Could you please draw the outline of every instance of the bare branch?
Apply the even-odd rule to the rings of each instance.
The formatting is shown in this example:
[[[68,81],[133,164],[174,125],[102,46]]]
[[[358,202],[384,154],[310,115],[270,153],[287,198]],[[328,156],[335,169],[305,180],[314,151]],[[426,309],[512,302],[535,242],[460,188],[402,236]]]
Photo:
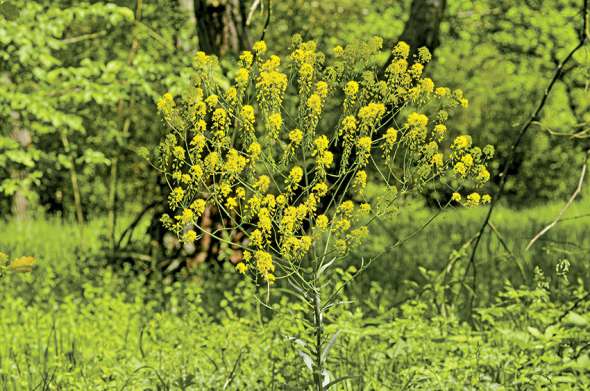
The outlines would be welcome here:
[[[509,171],[516,155],[516,151],[532,124],[539,120],[540,115],[554,86],[561,76],[565,65],[571,60],[577,51],[581,49],[590,38],[588,21],[589,19],[588,0],[584,0],[582,8],[582,28],[579,42],[564,58],[555,69],[553,76],[548,84],[542,97],[536,108],[528,120],[522,126],[515,141],[511,147],[510,152],[500,175],[500,181],[499,188],[494,197],[491,203],[487,213],[476,237],[469,261],[465,271],[466,276],[472,268],[473,281],[472,287],[474,293],[477,288],[477,281],[476,256],[479,245],[486,228],[489,224],[493,212],[504,192]],[[472,303],[475,295],[473,295],[471,301]]]
[[[528,251],[533,244],[541,237],[557,224],[560,220],[565,212],[571,205],[582,189],[584,179],[586,174],[588,158],[590,154],[590,150],[586,152],[586,157],[583,164],[580,176],[577,187],[573,193],[570,197],[568,201],[562,208],[557,216],[553,221],[534,236],[528,244],[525,249]]]

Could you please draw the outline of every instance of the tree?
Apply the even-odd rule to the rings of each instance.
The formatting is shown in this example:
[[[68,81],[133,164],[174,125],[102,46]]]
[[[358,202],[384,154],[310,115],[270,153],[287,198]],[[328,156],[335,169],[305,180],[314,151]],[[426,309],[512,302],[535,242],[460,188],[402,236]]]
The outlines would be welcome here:
[[[246,22],[246,2],[242,0],[219,0],[215,1],[207,0],[194,0],[194,10],[196,21],[200,50],[219,56],[232,53],[236,53],[242,50],[249,48],[250,44]]]

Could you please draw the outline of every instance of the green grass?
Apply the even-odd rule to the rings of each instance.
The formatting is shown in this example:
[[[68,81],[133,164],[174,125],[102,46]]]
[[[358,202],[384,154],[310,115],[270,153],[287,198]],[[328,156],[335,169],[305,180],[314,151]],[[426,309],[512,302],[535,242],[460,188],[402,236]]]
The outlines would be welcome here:
[[[227,390],[307,390],[312,377],[301,356],[306,333],[300,307],[281,298],[279,290],[271,292],[272,312],[256,301],[256,288],[240,280],[231,269],[215,275],[202,268],[189,277],[170,283],[128,269],[111,269],[99,255],[105,223],[95,220],[82,229],[56,220],[13,221],[0,225],[0,249],[12,256],[35,255],[39,264],[31,275],[9,275],[0,282],[0,390],[43,389],[83,390],[158,389]],[[460,320],[461,308],[441,301],[435,279],[419,273],[419,265],[441,271],[452,251],[474,232],[484,210],[459,210],[451,212],[373,266],[349,293],[354,302],[336,307],[328,314],[326,335],[339,333],[328,360],[332,378],[351,376],[331,389],[343,390],[418,389],[422,390],[491,389],[582,389],[589,386],[590,360],[586,343],[590,338],[590,309],[587,301],[580,301],[574,312],[557,321],[585,292],[581,287],[587,280],[587,256],[578,247],[590,247],[589,227],[584,219],[571,219],[559,224],[530,254],[523,251],[525,241],[558,213],[559,205],[519,211],[500,210],[493,220],[514,255],[524,266],[524,276],[494,238],[483,242],[478,280],[479,304],[471,325]],[[534,280],[533,265],[543,265],[552,290],[527,289],[514,290],[505,281],[525,282]],[[418,210],[405,214],[386,227],[400,237],[412,231],[408,228],[427,217],[426,211]],[[554,274],[554,263],[565,256],[572,262],[568,283]],[[587,200],[568,211],[569,218],[588,211]],[[384,237],[374,237],[372,251],[383,245]],[[409,300],[399,308],[391,306],[400,298]],[[417,281],[415,286],[404,284],[404,279]],[[553,247],[557,241],[576,243]],[[465,264],[457,263],[457,274]]]
[[[570,262],[570,278],[574,280],[580,279],[588,286],[590,279],[590,199],[585,199],[572,205],[566,212],[560,222],[544,235],[527,251],[526,246],[537,233],[555,219],[564,203],[557,203],[519,210],[497,208],[491,220],[495,230],[488,229],[480,245],[476,258],[477,280],[477,295],[479,303],[485,305],[503,288],[506,281],[510,281],[514,286],[529,285],[534,282],[534,268],[539,267],[548,275],[553,275],[557,264],[565,259]],[[470,254],[471,247],[465,244],[477,234],[487,210],[483,208],[460,208],[444,212],[421,231],[398,247],[386,252],[386,256],[375,262],[364,276],[362,287],[371,281],[376,282],[399,300],[415,293],[415,289],[408,290],[407,280],[420,287],[429,282],[419,270],[424,268],[441,274],[451,263],[452,267],[448,275],[449,280],[462,279]],[[358,252],[351,262],[358,264],[361,255],[368,259],[371,255],[381,253],[390,244],[413,235],[416,229],[432,217],[432,212],[419,208],[399,214],[397,219],[381,223],[369,243]],[[473,276],[469,273],[467,281]]]

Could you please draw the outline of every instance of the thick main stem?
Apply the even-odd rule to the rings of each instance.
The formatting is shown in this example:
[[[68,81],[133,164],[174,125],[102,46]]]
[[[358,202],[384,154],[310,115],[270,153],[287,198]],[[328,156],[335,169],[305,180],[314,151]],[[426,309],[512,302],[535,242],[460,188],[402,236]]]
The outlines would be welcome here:
[[[314,317],[315,339],[315,366],[314,377],[315,387],[317,391],[323,391],[323,373],[322,350],[322,339],[323,325],[320,290],[319,284],[315,284],[314,295]]]

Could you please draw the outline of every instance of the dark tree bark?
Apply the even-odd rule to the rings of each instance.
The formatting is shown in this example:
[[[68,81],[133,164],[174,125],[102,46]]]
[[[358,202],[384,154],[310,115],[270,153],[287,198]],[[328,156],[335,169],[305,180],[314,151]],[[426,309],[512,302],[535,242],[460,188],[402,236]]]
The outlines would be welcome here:
[[[246,24],[247,12],[244,0],[223,0],[215,2],[208,0],[194,0],[194,11],[195,15],[200,49],[207,53],[219,56],[231,52],[237,53],[242,50],[246,49],[250,46]]]
[[[411,5],[410,14],[404,28],[399,40],[404,41],[410,45],[411,49],[410,57],[421,47],[427,47],[432,54],[440,44],[440,25],[443,18],[447,3],[447,0],[413,0]],[[388,64],[391,60],[391,56],[387,62]]]

